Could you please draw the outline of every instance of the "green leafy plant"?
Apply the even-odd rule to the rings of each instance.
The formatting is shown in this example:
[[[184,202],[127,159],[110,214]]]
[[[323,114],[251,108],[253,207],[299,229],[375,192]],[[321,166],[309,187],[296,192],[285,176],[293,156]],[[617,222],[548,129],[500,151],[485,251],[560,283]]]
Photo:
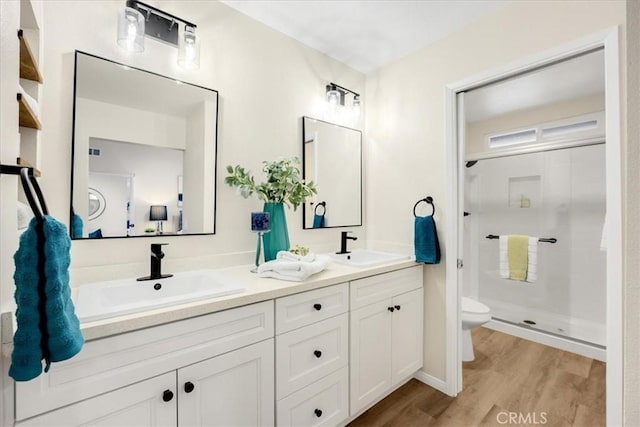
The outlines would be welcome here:
[[[225,182],[232,187],[236,187],[239,194],[247,198],[255,192],[262,201],[273,203],[283,203],[295,210],[310,196],[317,193],[315,185],[312,181],[305,183],[297,166],[301,161],[296,157],[269,162],[264,161],[262,170],[266,177],[266,181],[256,185],[254,178],[251,173],[239,165],[226,167],[229,175],[225,178]]]

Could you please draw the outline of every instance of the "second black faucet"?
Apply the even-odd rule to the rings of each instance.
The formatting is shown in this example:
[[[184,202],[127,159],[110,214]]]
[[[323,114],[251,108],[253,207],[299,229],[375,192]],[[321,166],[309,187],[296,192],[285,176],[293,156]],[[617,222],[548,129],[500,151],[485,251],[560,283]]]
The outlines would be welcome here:
[[[162,249],[162,245],[168,245],[168,243],[156,243],[151,245],[150,268],[150,275],[148,276],[138,278],[137,281],[153,280],[171,277],[174,275],[172,274],[162,274],[161,269],[161,261],[165,255]]]
[[[347,254],[351,252],[347,250],[347,240],[357,240],[357,237],[353,236],[348,236],[348,233],[350,233],[350,231],[343,231],[342,233],[341,231],[341,236],[340,251],[336,253],[339,254]]]

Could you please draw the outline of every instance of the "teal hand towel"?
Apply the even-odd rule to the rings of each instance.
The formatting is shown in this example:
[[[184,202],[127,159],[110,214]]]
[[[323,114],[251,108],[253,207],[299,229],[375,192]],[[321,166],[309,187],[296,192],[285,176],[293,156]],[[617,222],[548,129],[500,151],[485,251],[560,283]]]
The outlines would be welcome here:
[[[69,283],[70,248],[71,243],[65,226],[50,216],[44,216],[41,233],[43,241],[42,251],[38,247],[38,227],[36,218],[32,219],[27,229],[21,236],[18,251],[13,255],[16,268],[14,272],[17,328],[13,341],[13,350],[9,374],[15,381],[29,381],[42,373],[42,358],[46,363],[45,372],[47,372],[50,362],[56,362],[68,359],[80,352],[84,341],[80,329],[80,323],[74,312]],[[43,264],[43,269],[39,268],[39,259]],[[44,272],[44,278],[39,274],[39,270]],[[43,286],[43,291],[39,290]]]
[[[78,239],[83,237],[83,221],[81,217],[77,214],[72,215],[71,223],[72,237]]]
[[[419,217],[415,217],[414,222],[414,246],[416,261],[417,262],[432,264],[439,264],[441,256],[436,226],[433,216],[429,216]]]
[[[322,215],[314,214],[313,227],[314,228],[320,228],[324,227],[324,222],[325,220],[324,215]]]

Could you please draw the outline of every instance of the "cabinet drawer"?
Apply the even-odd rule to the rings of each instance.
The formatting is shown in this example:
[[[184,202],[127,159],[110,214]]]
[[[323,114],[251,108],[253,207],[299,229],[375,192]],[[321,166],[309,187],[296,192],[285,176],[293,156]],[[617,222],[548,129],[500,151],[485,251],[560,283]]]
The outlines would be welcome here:
[[[277,426],[306,426],[337,425],[346,419],[349,413],[348,386],[348,368],[344,367],[335,373],[331,374],[293,394],[277,402]]]
[[[341,314],[348,311],[348,298],[349,296],[348,283],[337,285],[276,299],[276,334],[280,334],[295,329]]]
[[[276,398],[280,399],[338,369],[348,364],[348,315],[346,313],[276,337]]]
[[[274,319],[273,300],[241,307],[97,340],[87,342],[78,356],[66,361],[54,364],[49,373],[31,381],[16,383],[16,419],[21,420],[74,402],[92,397],[202,360],[272,337],[274,332]]]
[[[380,301],[390,298],[396,295],[420,288],[422,287],[422,279],[423,269],[421,265],[417,266],[356,280],[351,282],[350,293],[350,305],[352,310]]]

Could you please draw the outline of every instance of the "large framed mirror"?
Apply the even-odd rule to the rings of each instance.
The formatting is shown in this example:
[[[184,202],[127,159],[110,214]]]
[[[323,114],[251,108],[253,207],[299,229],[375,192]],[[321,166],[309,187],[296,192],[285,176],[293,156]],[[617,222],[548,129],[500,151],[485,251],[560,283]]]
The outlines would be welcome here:
[[[75,57],[74,126],[72,150],[71,211],[70,234],[73,239],[151,236],[158,235],[215,234],[216,166],[218,101],[217,91],[131,67],[76,50]]]
[[[305,116],[302,120],[303,148],[303,176],[306,182],[313,181],[317,186],[317,194],[303,203],[303,229],[362,226],[362,136],[361,131]]]

